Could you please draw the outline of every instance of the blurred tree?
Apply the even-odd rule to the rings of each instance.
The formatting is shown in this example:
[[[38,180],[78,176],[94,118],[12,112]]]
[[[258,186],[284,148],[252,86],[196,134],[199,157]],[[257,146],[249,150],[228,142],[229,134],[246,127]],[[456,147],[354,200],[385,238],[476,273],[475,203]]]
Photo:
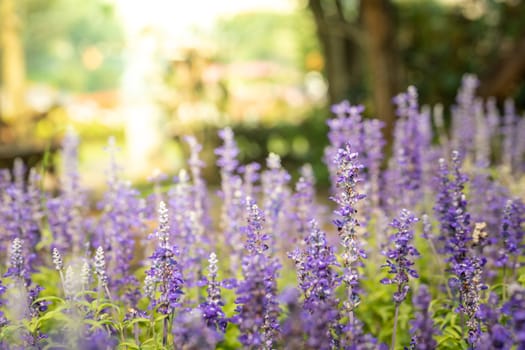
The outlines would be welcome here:
[[[392,96],[409,84],[417,85],[422,102],[452,104],[463,73],[470,72],[478,74],[483,82],[479,92],[484,96],[493,95],[499,98],[511,95],[518,96],[518,105],[525,105],[525,20],[525,3],[521,0],[459,0],[454,2],[406,0],[364,0],[360,1],[340,0],[309,0],[308,7],[315,21],[318,35],[326,59],[325,74],[329,84],[329,96],[332,103],[351,97],[352,102],[363,101],[370,106],[369,113],[385,120],[389,127],[385,131],[390,134],[393,118]],[[372,103],[365,98],[372,95]]]
[[[14,0],[2,0],[0,4],[0,30],[1,36],[0,47],[2,55],[1,59],[2,67],[1,71],[2,91],[3,98],[1,102],[1,114],[9,120],[23,117],[25,112],[25,74],[26,76],[24,54],[21,36],[22,24],[19,14],[18,2]]]
[[[18,0],[24,9],[22,18],[25,24],[24,39],[24,47],[27,60],[28,76],[31,80],[50,84],[63,90],[82,92],[106,89],[114,89],[119,86],[122,69],[122,59],[121,55],[124,44],[124,34],[111,2],[103,0],[80,1],[72,0]]]
[[[347,97],[351,91],[353,86],[364,80],[368,80],[373,97],[375,113],[386,122],[385,135],[390,136],[394,118],[394,113],[391,102],[391,98],[398,90],[398,80],[399,70],[397,64],[398,55],[395,40],[395,27],[394,9],[389,0],[372,0],[362,1],[358,3],[340,0],[309,0],[309,6],[313,14],[318,30],[318,36],[324,51],[326,62],[326,73],[329,84],[329,95],[331,103],[335,103]],[[363,74],[360,69],[362,62],[359,55],[360,49],[365,53],[367,65],[367,75]]]
[[[256,60],[270,60],[291,67],[296,67],[304,71],[320,67],[308,67],[307,55],[319,53],[319,46],[315,36],[315,24],[301,11],[288,13],[264,12],[251,12],[241,13],[234,16],[220,19],[214,27],[211,35],[216,45],[220,50],[217,58],[223,62],[234,62]]]
[[[31,83],[37,82],[52,86],[60,90],[82,92],[117,88],[120,82],[121,64],[121,51],[123,43],[123,34],[110,3],[104,0],[83,1],[67,0],[0,0],[0,52],[2,104],[0,111],[0,120],[9,125],[1,130],[0,138],[3,143],[17,141],[26,142],[32,138],[24,137],[33,131],[33,121],[43,116],[42,111],[32,110],[27,100],[27,91]]]

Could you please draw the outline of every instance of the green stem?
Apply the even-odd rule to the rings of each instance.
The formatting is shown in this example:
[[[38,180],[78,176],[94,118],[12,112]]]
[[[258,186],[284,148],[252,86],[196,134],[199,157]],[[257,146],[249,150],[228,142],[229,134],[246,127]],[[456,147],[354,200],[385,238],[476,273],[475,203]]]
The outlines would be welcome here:
[[[65,288],[65,281],[64,276],[62,270],[59,270],[59,274],[64,295],[67,299],[68,296]]]
[[[503,270],[503,278],[502,291],[502,295],[503,301],[506,301],[507,299],[507,267],[508,266],[504,265]]]
[[[392,336],[391,344],[390,349],[393,350],[395,349],[396,340],[397,328],[398,320],[399,308],[400,304],[398,303],[396,303],[394,319],[393,331]]]
[[[167,345],[168,326],[168,317],[165,317],[163,321],[163,339],[162,344],[163,342],[163,347],[166,347]]]
[[[445,269],[443,265],[439,255],[431,238],[429,237],[427,240],[432,251],[434,257],[441,273],[442,271],[444,276],[445,274]],[[449,298],[452,299],[453,297],[452,293],[449,286],[447,282],[444,283],[444,284]]]
[[[139,335],[139,330],[138,323],[135,323],[134,326],[134,334],[135,342],[140,348]]]

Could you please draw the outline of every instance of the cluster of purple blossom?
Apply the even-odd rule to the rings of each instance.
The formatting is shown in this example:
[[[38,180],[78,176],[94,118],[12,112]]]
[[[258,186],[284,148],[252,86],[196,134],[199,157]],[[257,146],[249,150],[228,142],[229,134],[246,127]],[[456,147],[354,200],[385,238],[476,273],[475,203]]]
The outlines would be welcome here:
[[[110,140],[107,189],[97,207],[91,209],[78,172],[78,138],[69,130],[64,139],[60,189],[56,194],[42,191],[41,174],[16,160],[13,171],[0,170],[0,257],[8,261],[0,280],[0,347],[4,349],[78,348],[82,349],[151,348],[202,349],[226,348],[271,349],[381,349],[402,346],[411,349],[457,348],[486,349],[525,349],[525,280],[519,275],[524,272],[525,208],[519,186],[525,167],[525,118],[518,116],[509,100],[501,118],[494,100],[485,101],[475,96],[476,78],[467,74],[451,112],[453,127],[450,138],[444,127],[442,108],[419,107],[417,90],[413,87],[394,98],[398,116],[390,160],[386,162],[381,120],[362,118],[364,108],[344,102],[333,107],[334,118],[329,120],[329,144],[324,155],[332,183],[332,199],[336,207],[331,217],[317,199],[312,168],[304,165],[294,187],[277,154],[269,154],[265,170],[257,163],[241,165],[233,131],[227,127],[218,133],[224,143],[215,151],[221,178],[219,223],[214,224],[209,190],[202,175],[201,146],[193,136],[185,139],[190,149],[189,171],[181,170],[165,193],[161,190],[168,178],[160,173],[152,177],[153,193],[145,198],[121,177],[114,140]],[[376,307],[392,310],[393,322],[371,316],[366,312]],[[368,297],[378,291],[389,294],[389,304],[370,305]],[[432,301],[443,300],[450,313],[436,309]],[[428,267],[417,261],[427,259]],[[384,333],[385,323],[392,327]]]

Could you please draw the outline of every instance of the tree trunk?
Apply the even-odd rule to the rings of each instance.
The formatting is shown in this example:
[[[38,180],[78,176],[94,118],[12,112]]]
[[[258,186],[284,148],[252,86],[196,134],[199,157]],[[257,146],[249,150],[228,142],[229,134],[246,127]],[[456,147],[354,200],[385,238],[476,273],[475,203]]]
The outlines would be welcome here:
[[[22,25],[16,9],[15,0],[1,0],[0,13],[0,19],[1,37],[0,45],[2,49],[2,91],[3,97],[1,107],[1,116],[7,120],[12,121],[16,121],[16,125],[20,125],[20,128],[27,129],[27,126],[20,118],[25,116],[26,112],[25,107],[25,80],[26,76],[24,51],[21,39],[21,29]]]
[[[398,81],[399,77],[397,57],[397,52],[395,42],[395,29],[394,12],[390,1],[386,0],[363,0],[360,4],[360,12],[362,24],[366,37],[364,41],[369,72],[371,93],[373,97],[376,116],[385,122],[384,134],[389,144],[392,139],[392,132],[395,121],[395,116],[392,99],[398,92]]]
[[[525,76],[525,32],[515,43],[512,48],[497,61],[482,80],[479,90],[480,95],[484,97],[494,96],[499,99],[503,99],[513,94]]]
[[[310,0],[309,5],[314,17],[316,24],[318,37],[324,54],[325,62],[325,72],[328,83],[328,88],[329,102],[333,104],[337,103],[344,99],[348,98],[348,94],[351,88],[357,81],[359,74],[355,74],[356,59],[358,55],[359,49],[356,42],[357,30],[352,24],[345,22],[341,15],[337,17],[327,17],[323,8],[320,0]]]

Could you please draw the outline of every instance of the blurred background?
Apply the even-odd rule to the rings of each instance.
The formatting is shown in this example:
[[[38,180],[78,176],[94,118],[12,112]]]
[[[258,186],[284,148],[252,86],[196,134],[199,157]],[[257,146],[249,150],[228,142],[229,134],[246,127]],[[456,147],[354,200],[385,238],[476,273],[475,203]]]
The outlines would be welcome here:
[[[120,148],[120,158],[128,178],[142,182],[157,169],[169,175],[184,166],[187,149],[180,136],[193,133],[204,146],[203,158],[207,163],[207,178],[212,183],[218,180],[213,151],[219,144],[217,130],[225,126],[234,128],[242,162],[263,161],[269,151],[279,154],[286,166],[292,169],[305,162],[312,164],[321,184],[326,183],[327,174],[321,159],[326,142],[326,120],[330,115],[329,106],[344,99],[366,105],[366,117],[378,117],[386,122],[385,134],[387,138],[395,118],[391,98],[412,83],[418,88],[422,103],[452,105],[462,76],[466,72],[477,74],[481,81],[479,95],[497,97],[500,104],[506,96],[515,97],[518,110],[523,110],[525,105],[525,1],[510,0],[193,0],[188,2],[155,0],[0,0],[0,167],[10,166],[17,156],[34,165],[46,157],[45,165],[52,170],[61,163],[55,154],[67,129],[73,127],[81,137],[80,158],[82,181],[88,186],[103,187],[107,155],[103,152],[109,136],[114,135]]]

